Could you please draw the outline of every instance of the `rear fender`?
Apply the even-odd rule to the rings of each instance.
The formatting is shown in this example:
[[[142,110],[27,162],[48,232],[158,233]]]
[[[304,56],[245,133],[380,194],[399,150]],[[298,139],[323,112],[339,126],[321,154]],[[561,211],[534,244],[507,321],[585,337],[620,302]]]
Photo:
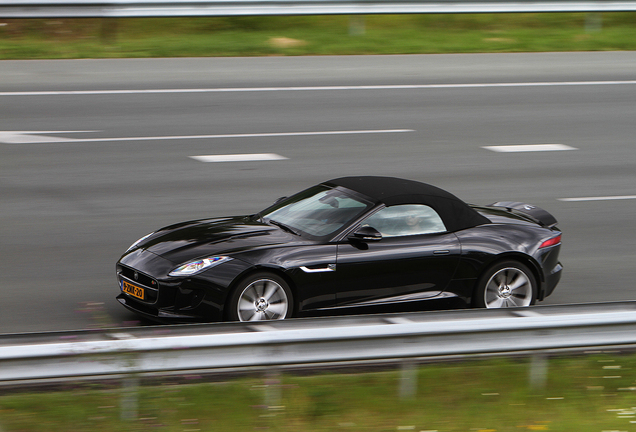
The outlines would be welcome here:
[[[545,296],[545,276],[538,262],[530,256],[512,252],[514,253],[504,253],[496,256],[486,267],[487,268],[500,261],[509,260],[515,260],[527,266],[533,273],[538,285],[537,288],[537,300],[543,300]]]

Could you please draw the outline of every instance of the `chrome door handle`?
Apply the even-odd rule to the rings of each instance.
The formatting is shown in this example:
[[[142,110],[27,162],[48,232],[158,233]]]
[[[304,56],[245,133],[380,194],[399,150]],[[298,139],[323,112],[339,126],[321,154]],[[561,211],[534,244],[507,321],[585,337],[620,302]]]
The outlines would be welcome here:
[[[336,264],[328,264],[327,267],[321,268],[309,268],[305,266],[301,266],[300,269],[305,272],[309,273],[331,272],[336,270]]]

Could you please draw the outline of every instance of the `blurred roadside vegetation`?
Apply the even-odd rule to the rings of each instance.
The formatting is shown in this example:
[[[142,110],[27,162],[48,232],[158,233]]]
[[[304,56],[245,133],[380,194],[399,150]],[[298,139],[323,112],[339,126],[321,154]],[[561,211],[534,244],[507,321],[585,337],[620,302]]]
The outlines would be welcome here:
[[[636,50],[636,13],[618,13],[468,14],[376,15],[360,16],[295,16],[247,17],[145,18],[43,19],[0,20],[0,59],[38,59],[163,57],[326,55],[449,53]]]
[[[208,382],[200,376],[189,376],[178,383],[167,379],[139,388],[136,412],[129,420],[121,420],[122,404],[131,403],[116,384],[66,384],[64,389],[55,391],[10,392],[5,389],[0,397],[0,429],[5,432],[47,431],[51,432],[86,431],[228,431],[313,432],[321,431],[370,432],[416,431],[423,432],[515,432],[534,431],[577,432],[632,431],[636,417],[636,354],[605,354],[550,358],[545,384],[538,387],[529,384],[530,360],[526,358],[471,360],[422,365],[416,371],[416,395],[405,398],[398,397],[401,380],[400,370],[357,370],[358,373],[284,374],[277,378],[247,377],[228,379],[222,382]]]

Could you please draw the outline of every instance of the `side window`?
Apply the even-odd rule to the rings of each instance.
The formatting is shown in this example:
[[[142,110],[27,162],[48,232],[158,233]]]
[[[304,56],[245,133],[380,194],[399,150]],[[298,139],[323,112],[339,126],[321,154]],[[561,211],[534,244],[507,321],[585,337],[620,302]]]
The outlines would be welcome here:
[[[411,205],[400,205],[387,207],[375,213],[362,222],[362,226],[370,226],[376,229],[385,237],[391,237],[413,235],[428,234],[445,232],[446,228],[443,222],[435,210],[425,205],[413,204]]]

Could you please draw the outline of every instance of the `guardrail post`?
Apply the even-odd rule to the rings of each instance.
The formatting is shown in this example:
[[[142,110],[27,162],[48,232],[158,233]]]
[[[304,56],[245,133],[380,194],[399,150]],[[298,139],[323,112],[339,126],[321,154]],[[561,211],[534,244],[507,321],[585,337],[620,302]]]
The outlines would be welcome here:
[[[405,361],[401,363],[400,372],[399,395],[400,399],[410,399],[415,397],[417,392],[417,369],[416,364],[412,361]]]
[[[129,374],[123,380],[120,413],[120,417],[122,421],[128,421],[138,419],[138,406],[139,390],[140,378],[135,374]]]
[[[365,34],[365,21],[363,16],[359,15],[353,15],[350,17],[349,28],[349,34],[352,36],[359,36]]]
[[[122,381],[120,404],[120,419],[123,421],[130,421],[138,418],[139,394],[140,378],[138,372],[138,367],[139,359],[137,353],[126,353],[121,357],[127,371]]]
[[[585,23],[585,32],[597,32],[601,31],[602,27],[602,15],[597,12],[590,12],[586,14]]]
[[[102,43],[107,45],[114,44],[116,41],[118,29],[118,19],[114,18],[102,17],[101,20],[100,38]]]
[[[548,364],[548,359],[546,354],[542,353],[536,353],[531,356],[530,363],[529,378],[529,382],[531,389],[535,390],[539,390],[545,388],[547,382]]]
[[[266,375],[264,383],[265,385],[265,398],[264,405],[269,409],[280,405],[282,397],[281,390],[281,375],[280,370],[276,369],[266,371]]]

